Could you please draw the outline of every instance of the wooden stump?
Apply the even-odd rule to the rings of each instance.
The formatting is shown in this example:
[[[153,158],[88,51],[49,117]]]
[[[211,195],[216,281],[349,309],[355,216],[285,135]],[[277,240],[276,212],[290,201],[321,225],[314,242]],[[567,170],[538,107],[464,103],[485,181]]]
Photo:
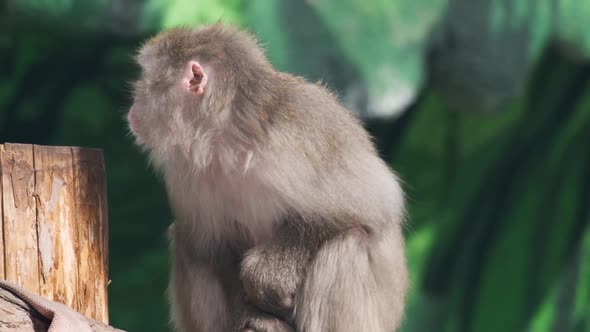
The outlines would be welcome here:
[[[0,288],[0,331],[29,332],[47,332],[51,322],[32,307],[29,302],[23,301],[23,299],[15,295],[6,289]],[[126,332],[88,318],[82,317],[81,320],[94,332]],[[80,332],[70,326],[60,327],[59,331],[76,332]],[[53,327],[55,332],[56,327]]]
[[[17,144],[0,145],[1,202],[0,212],[2,216],[0,246],[4,254],[0,256],[0,276],[48,299],[63,303],[87,317],[108,324],[107,290],[108,278],[108,259],[107,202],[104,160],[101,150],[66,147],[53,147]]]

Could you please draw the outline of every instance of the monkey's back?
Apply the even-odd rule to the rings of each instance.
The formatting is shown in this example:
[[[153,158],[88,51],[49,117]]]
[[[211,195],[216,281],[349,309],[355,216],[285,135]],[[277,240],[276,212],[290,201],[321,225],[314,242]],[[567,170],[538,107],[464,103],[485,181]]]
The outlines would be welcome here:
[[[354,221],[373,226],[400,223],[403,215],[403,194],[396,176],[378,155],[368,133],[355,115],[341,104],[333,93],[320,84],[308,82],[301,78],[279,72],[281,83],[277,86],[281,100],[280,106],[274,111],[269,132],[269,148],[263,158],[271,164],[266,169],[266,180],[298,208],[313,214],[337,214],[352,217]]]

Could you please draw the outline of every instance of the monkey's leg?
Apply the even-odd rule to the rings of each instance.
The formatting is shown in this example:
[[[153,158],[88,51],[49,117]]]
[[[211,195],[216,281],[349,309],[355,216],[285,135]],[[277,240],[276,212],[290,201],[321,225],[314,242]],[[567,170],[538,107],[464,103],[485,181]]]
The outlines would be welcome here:
[[[325,239],[334,235],[336,229],[318,218],[305,218],[294,214],[285,218],[281,224],[275,231],[272,239],[268,242],[249,250],[242,259],[240,275],[247,299],[255,306],[263,311],[280,318],[291,325],[293,325],[295,297],[305,275],[307,267],[314,253],[318,250],[319,246]]]
[[[173,262],[173,269],[169,289],[169,295],[170,299],[172,320],[178,331],[185,332],[193,332],[226,331],[228,319],[230,315],[228,306],[225,300],[225,296],[221,282],[215,272],[210,267],[189,263],[188,265],[178,264]]]
[[[169,231],[169,235],[171,242],[171,275],[168,293],[171,306],[172,321],[179,332],[195,332],[228,331],[231,325],[231,319],[235,312],[234,293],[239,293],[241,287],[238,276],[239,272],[237,255],[225,245],[209,243],[202,241],[195,241],[190,232],[191,227],[184,227],[177,222]]]
[[[229,331],[236,332],[294,332],[294,329],[285,321],[269,313],[264,311],[258,307],[247,301],[245,291],[243,285],[238,279],[239,272],[237,269],[233,275],[236,281],[230,283],[226,289],[233,300],[231,305],[232,309],[232,327]]]
[[[273,243],[249,250],[242,261],[241,278],[248,301],[260,309],[291,323],[293,317],[294,301],[295,294],[300,284],[304,273],[305,265],[309,259],[309,255],[304,249]]]
[[[168,292],[171,308],[172,321],[179,332],[193,332],[226,331],[229,314],[229,309],[225,300],[225,296],[221,282],[214,270],[210,267],[189,262],[188,263],[178,262],[178,258],[173,258],[171,278]]]
[[[331,331],[346,332],[390,332],[395,330],[401,322],[408,280],[401,230],[398,225],[391,225],[390,229],[382,230],[369,234],[361,227],[353,228],[326,242],[314,257],[308,269],[303,286],[296,300],[296,325],[301,332]]]
[[[169,236],[171,241],[172,261],[172,269],[169,293],[171,305],[172,319],[177,329],[182,332],[250,331],[255,332],[294,332],[288,324],[278,318],[264,312],[250,304],[246,303],[246,297],[242,284],[239,279],[239,263],[240,253],[244,253],[247,241],[243,239],[236,239],[211,243],[203,241],[195,241],[190,232],[192,227],[182,230],[183,225],[175,224],[169,229]]]
[[[264,312],[247,302],[242,285],[238,278],[239,274],[238,264],[233,258],[228,256],[213,266],[192,259],[188,264],[173,264],[173,271],[170,291],[175,295],[171,296],[173,319],[178,329],[183,332],[212,332],[216,331],[247,332],[294,332],[290,326],[279,318]]]

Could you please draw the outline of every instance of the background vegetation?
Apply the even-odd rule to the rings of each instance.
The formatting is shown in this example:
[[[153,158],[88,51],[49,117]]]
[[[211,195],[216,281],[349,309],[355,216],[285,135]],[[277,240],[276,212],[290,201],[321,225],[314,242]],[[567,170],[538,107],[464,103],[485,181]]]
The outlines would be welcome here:
[[[245,27],[258,34],[275,66],[313,80],[322,79],[365,119],[383,155],[403,178],[410,202],[409,217],[406,229],[413,286],[404,331],[506,331],[590,331],[590,32],[590,2],[567,0],[199,0],[110,0],[84,1],[62,0],[7,0],[0,3],[0,141],[104,148],[107,164],[110,214],[110,312],[113,325],[131,331],[165,331],[169,329],[164,291],[167,283],[167,249],[164,233],[170,217],[162,185],[147,166],[146,159],[133,147],[123,117],[130,102],[127,83],[138,74],[130,56],[145,38],[165,28],[181,24],[197,24],[221,20]]]

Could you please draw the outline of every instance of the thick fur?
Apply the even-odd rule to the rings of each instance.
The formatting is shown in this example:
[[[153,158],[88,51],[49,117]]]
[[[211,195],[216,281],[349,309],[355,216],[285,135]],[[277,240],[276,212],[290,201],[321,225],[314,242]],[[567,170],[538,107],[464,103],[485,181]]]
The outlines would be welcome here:
[[[172,272],[170,290],[173,320],[179,331],[301,331],[374,332],[395,330],[401,322],[408,280],[401,227],[404,211],[403,193],[395,175],[378,156],[368,135],[358,120],[325,87],[273,69],[254,39],[246,33],[219,24],[197,29],[180,28],[163,33],[144,45],[137,56],[143,75],[135,84],[135,102],[129,117],[131,129],[139,145],[148,151],[156,168],[163,173],[176,222],[172,232]],[[182,87],[188,61],[199,61],[209,78],[204,96],[198,96]]]
[[[355,230],[344,234],[324,245],[314,259],[308,271],[301,295],[297,300],[296,323],[300,331],[394,331],[401,321],[404,304],[404,296],[399,294],[405,294],[407,282],[404,259],[398,230],[387,230],[382,234],[374,234],[374,239],[368,239],[366,233]],[[391,245],[397,242],[398,248]]]

